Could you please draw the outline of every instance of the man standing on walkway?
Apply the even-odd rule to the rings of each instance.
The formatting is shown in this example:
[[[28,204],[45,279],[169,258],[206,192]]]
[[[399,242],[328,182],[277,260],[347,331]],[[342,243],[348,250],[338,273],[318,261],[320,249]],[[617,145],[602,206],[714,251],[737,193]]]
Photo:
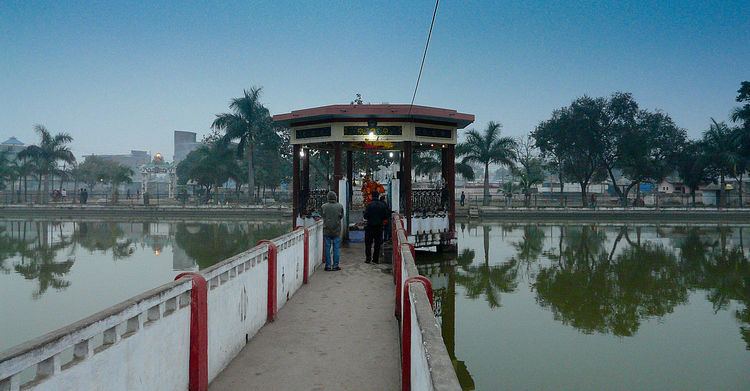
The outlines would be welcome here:
[[[364,212],[363,216],[367,221],[365,232],[365,253],[366,259],[365,263],[379,263],[379,257],[383,240],[383,221],[388,218],[388,213],[387,206],[379,200],[379,193],[376,191],[372,191],[372,201],[368,204]],[[372,247],[374,241],[374,258],[372,255]]]
[[[327,197],[328,202],[321,207],[321,215],[323,219],[325,260],[325,270],[328,271],[334,270],[335,271],[341,270],[339,266],[341,233],[341,224],[344,213],[343,206],[337,200],[337,196],[335,192],[329,190]],[[333,263],[330,262],[333,256]]]

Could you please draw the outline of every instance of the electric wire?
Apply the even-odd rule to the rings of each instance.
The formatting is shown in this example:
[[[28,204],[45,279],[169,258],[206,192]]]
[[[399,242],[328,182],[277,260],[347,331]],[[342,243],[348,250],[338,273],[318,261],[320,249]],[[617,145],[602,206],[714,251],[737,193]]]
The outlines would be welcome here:
[[[428,49],[434,25],[439,3],[440,0],[436,0],[436,3],[434,9],[426,43],[423,54],[415,87],[413,95],[411,101],[408,114],[410,116],[418,89],[419,85],[425,62],[426,56]]]

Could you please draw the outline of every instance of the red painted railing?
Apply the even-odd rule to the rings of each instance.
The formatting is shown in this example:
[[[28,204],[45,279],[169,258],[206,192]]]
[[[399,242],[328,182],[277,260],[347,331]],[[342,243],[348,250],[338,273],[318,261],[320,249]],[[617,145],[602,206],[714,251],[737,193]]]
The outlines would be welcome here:
[[[189,391],[208,391],[208,327],[207,304],[207,284],[205,279],[201,274],[192,272],[185,272],[177,275],[174,280],[178,280],[184,277],[190,277],[192,281],[191,297],[190,302],[191,309],[190,332],[189,371],[189,382],[188,387]]]
[[[267,310],[267,322],[274,322],[277,309],[277,280],[276,276],[277,272],[277,259],[278,249],[275,243],[269,240],[262,240],[257,243],[260,244],[268,244],[268,287]]]

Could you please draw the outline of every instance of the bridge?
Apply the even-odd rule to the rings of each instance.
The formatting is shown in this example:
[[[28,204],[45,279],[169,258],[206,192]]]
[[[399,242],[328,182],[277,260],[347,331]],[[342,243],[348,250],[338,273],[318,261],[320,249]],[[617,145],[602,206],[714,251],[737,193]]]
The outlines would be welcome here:
[[[196,273],[183,273],[174,280],[60,329],[0,353],[0,391],[37,390],[189,390],[193,391],[246,389],[293,390],[461,390],[434,314],[431,283],[416,271],[414,246],[408,241],[405,219],[393,214],[391,272],[363,263],[363,250],[354,243],[342,249],[342,272],[322,272],[322,222],[309,220],[302,227],[280,237],[259,243],[253,248]]]

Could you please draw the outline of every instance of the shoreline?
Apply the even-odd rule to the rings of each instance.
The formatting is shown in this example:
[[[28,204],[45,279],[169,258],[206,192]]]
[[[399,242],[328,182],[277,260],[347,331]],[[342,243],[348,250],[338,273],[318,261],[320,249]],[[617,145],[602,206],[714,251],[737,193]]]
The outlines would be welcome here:
[[[488,221],[519,221],[539,220],[549,222],[560,221],[633,222],[648,222],[652,223],[669,222],[684,222],[697,223],[701,222],[738,223],[750,223],[750,209],[734,208],[730,209],[702,208],[697,209],[667,208],[658,209],[638,208],[615,208],[599,209],[565,208],[546,209],[522,208],[508,209],[493,207],[481,207],[479,211],[479,220]],[[468,209],[457,211],[460,220],[473,220],[468,215]]]
[[[646,223],[675,222],[683,222],[698,223],[702,222],[744,224],[750,223],[750,208],[697,208],[693,209],[679,208],[617,208],[595,209],[571,208],[518,208],[478,207],[479,215],[469,217],[469,208],[457,208],[456,215],[458,221],[524,221],[564,222],[571,221],[617,222],[642,222]],[[89,218],[127,218],[135,220],[145,218],[167,219],[234,220],[246,219],[279,221],[289,219],[292,213],[291,208],[283,206],[268,207],[258,206],[190,206],[168,205],[152,206],[130,205],[115,206],[97,205],[4,205],[0,207],[0,218],[43,218],[66,219]]]
[[[251,218],[255,220],[276,220],[291,218],[291,209],[284,207],[257,207],[233,206],[229,207],[213,206],[140,206],[66,205],[62,206],[54,205],[27,205],[13,206],[5,205],[0,208],[0,218],[56,218],[60,219],[91,218],[106,218],[110,217],[139,219],[144,218],[171,219],[198,219],[215,220],[230,219],[234,220]]]

